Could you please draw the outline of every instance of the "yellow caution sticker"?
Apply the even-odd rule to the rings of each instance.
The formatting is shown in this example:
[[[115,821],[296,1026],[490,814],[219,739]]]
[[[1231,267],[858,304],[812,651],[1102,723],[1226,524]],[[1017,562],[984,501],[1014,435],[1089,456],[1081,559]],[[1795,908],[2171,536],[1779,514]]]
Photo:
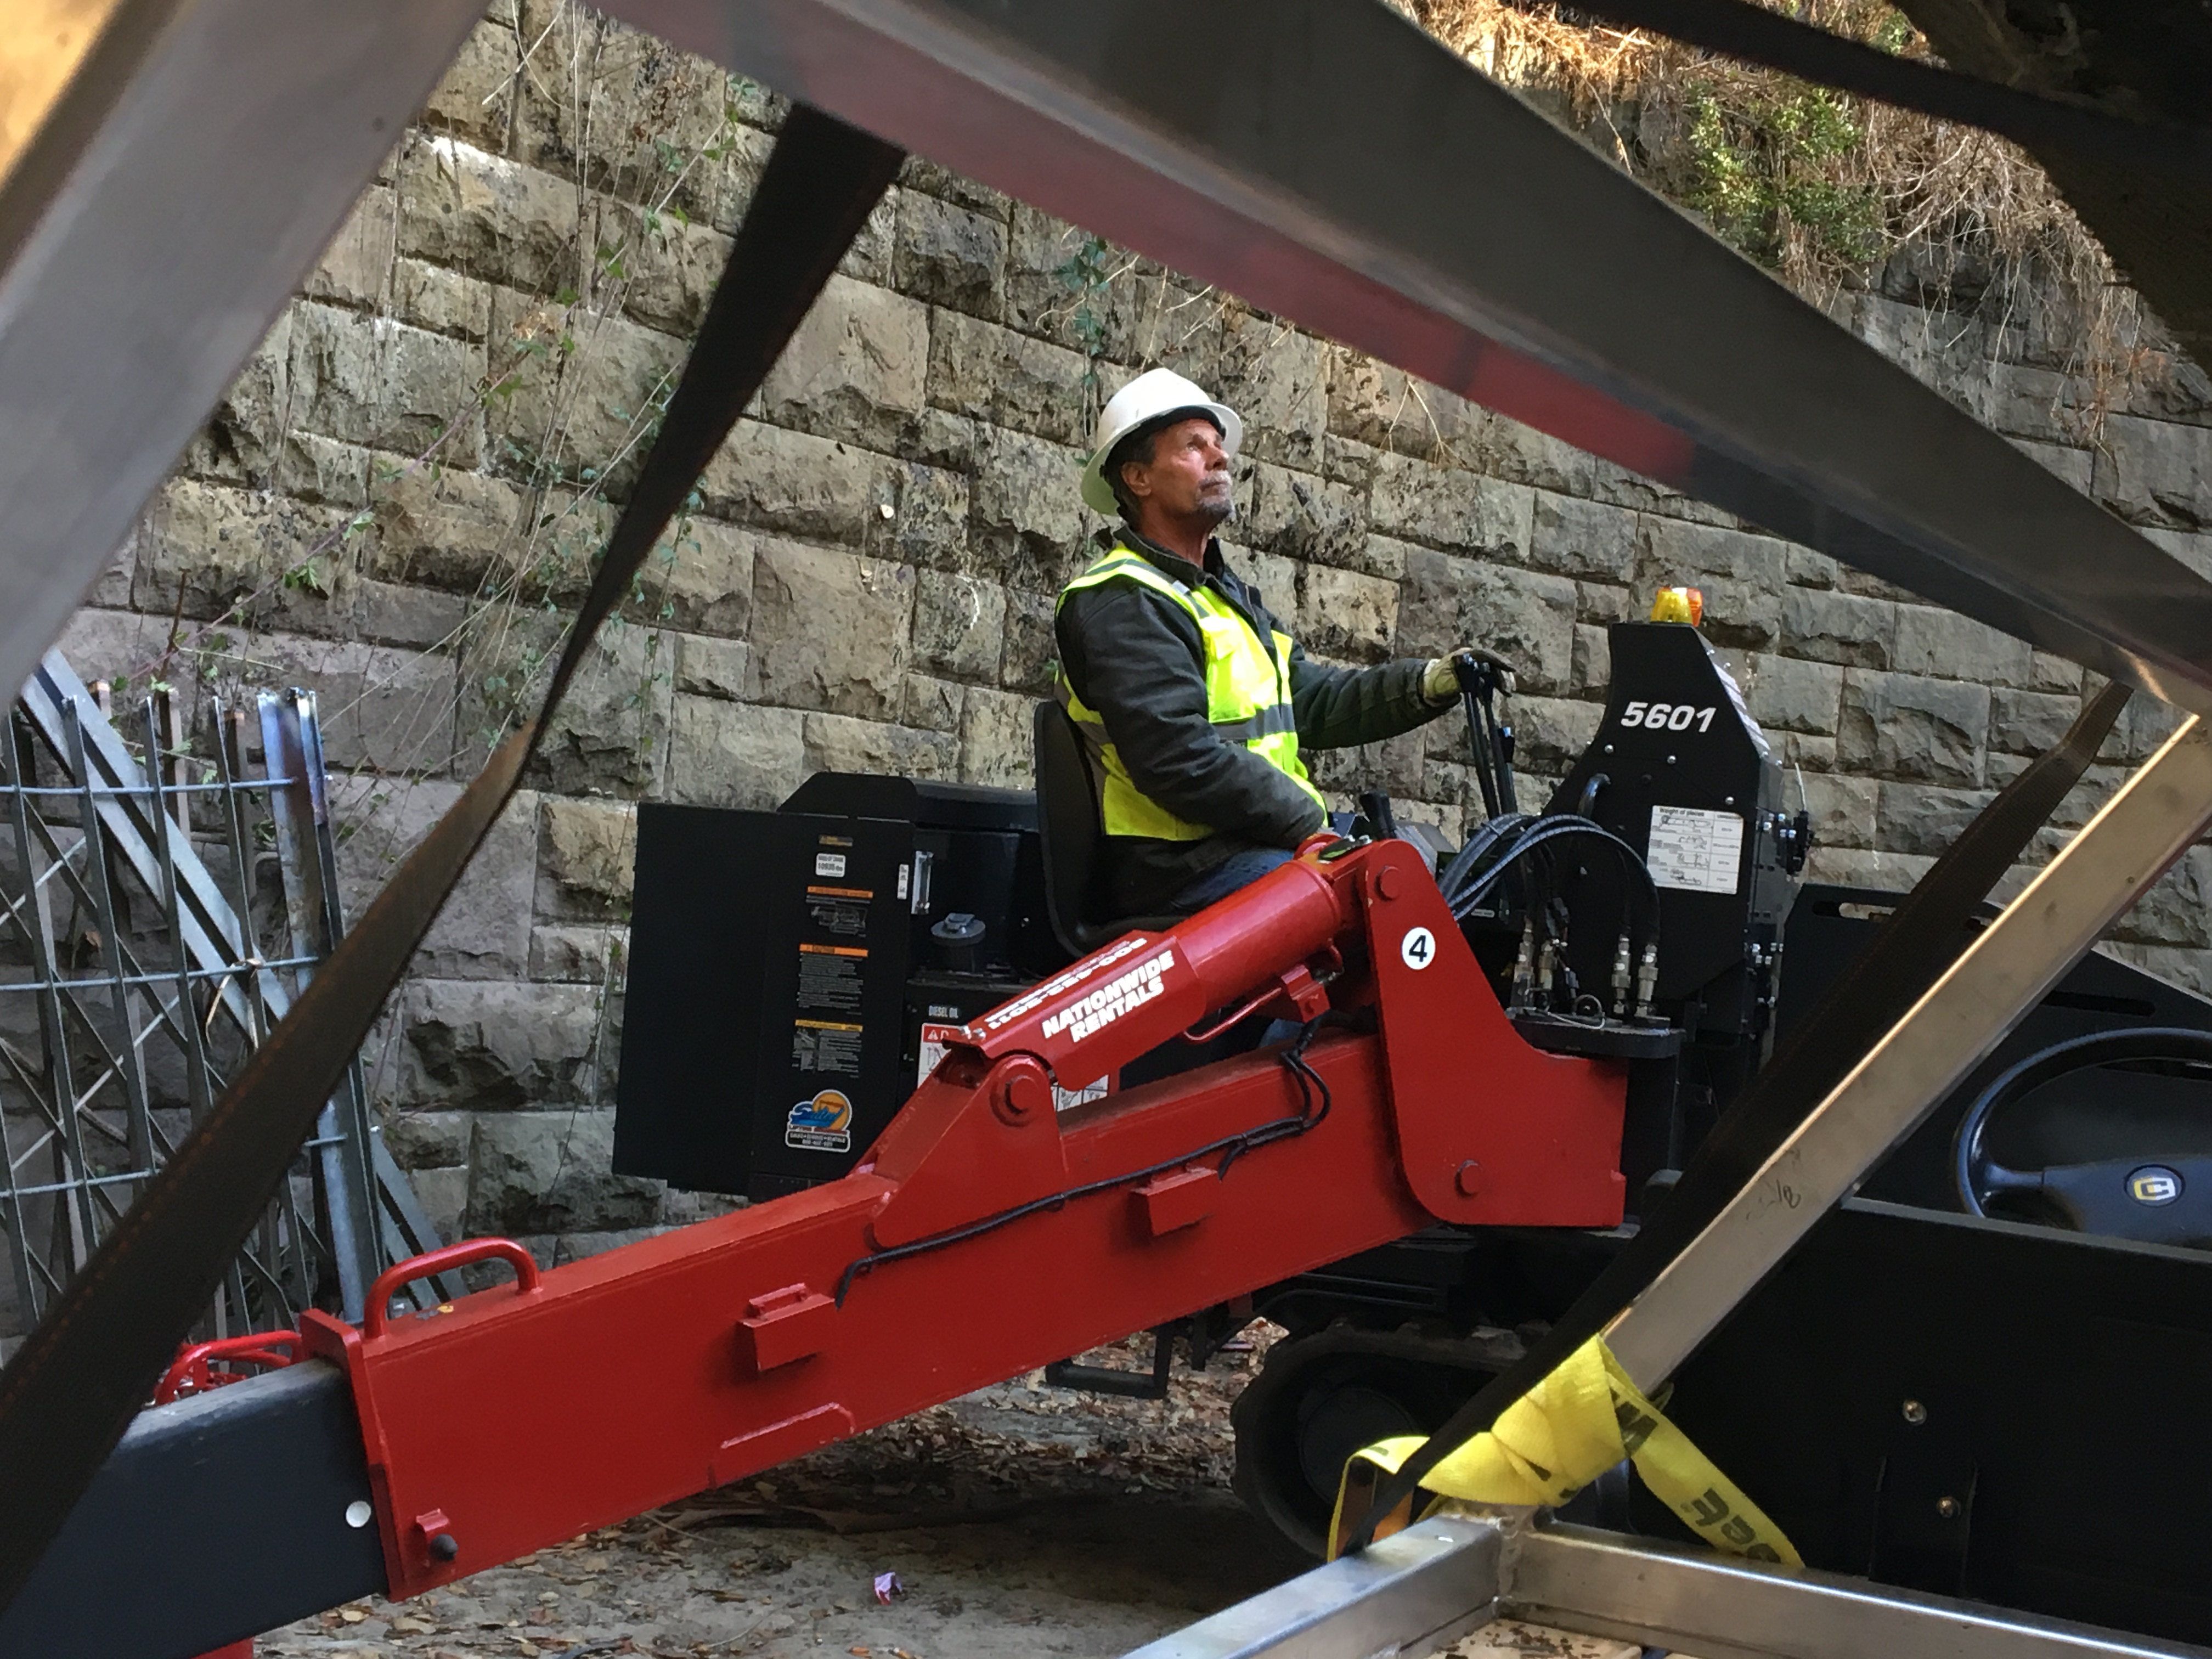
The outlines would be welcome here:
[[[1493,1427],[1449,1452],[1424,1478],[1420,1490],[1432,1498],[1424,1516],[1453,1510],[1460,1504],[1559,1506],[1625,1457],[1632,1460],[1646,1485],[1701,1537],[1723,1552],[1759,1560],[1800,1565],[1800,1558],[1784,1533],[1638,1389],[1600,1338],[1593,1338],[1501,1414]],[[1426,1441],[1410,1436],[1382,1441],[1359,1451],[1346,1466],[1329,1533],[1332,1559],[1343,1547],[1348,1510],[1357,1519],[1385,1476],[1395,1473]],[[1375,1529],[1377,1538],[1399,1528],[1410,1519],[1410,1504]]]

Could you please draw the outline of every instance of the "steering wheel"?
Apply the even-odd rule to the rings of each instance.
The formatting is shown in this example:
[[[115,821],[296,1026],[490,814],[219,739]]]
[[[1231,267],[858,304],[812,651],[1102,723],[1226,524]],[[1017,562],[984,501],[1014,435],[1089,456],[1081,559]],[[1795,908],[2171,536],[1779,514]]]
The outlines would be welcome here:
[[[1985,1217],[1995,1202],[2000,1214],[2142,1242],[2212,1248],[2212,1111],[2191,1121],[2212,1098],[2189,1099],[2212,1081],[2212,1030],[2149,1027],[2091,1034],[2045,1048],[2008,1069],[1976,1098],[1960,1121],[1954,1145],[1954,1179],[1958,1198],[1970,1214]],[[2043,1139],[2056,1155],[2040,1169],[2017,1169],[2001,1164],[1989,1149],[1990,1121],[2039,1092],[2086,1072],[2106,1066],[2152,1075],[2160,1081],[2132,1090],[2102,1091],[2089,1079],[2047,1097]],[[2068,1141],[2073,1152],[2112,1153],[2107,1156],[2068,1157]],[[2186,1141],[2206,1150],[2185,1150]]]

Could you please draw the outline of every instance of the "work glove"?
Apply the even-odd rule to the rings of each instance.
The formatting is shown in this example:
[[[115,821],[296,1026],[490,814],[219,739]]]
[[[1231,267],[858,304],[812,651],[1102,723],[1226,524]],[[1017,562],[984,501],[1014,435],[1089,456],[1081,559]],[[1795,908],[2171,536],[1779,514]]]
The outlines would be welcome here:
[[[1515,677],[1511,663],[1497,653],[1479,647],[1468,647],[1430,661],[1423,675],[1422,690],[1427,701],[1442,705],[1455,700],[1462,688],[1460,664],[1486,665],[1492,672],[1500,692],[1510,696],[1515,692]]]

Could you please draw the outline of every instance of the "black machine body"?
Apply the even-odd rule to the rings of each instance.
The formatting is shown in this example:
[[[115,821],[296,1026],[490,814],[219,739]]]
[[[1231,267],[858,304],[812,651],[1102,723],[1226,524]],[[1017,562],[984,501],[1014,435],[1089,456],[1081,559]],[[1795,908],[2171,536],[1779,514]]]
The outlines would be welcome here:
[[[1060,960],[1045,918],[1033,799],[1027,793],[871,775],[817,773],[773,813],[647,804],[640,808],[629,966],[615,1135],[615,1170],[686,1188],[767,1198],[839,1177],[850,1170],[914,1090],[923,1070],[930,1023],[958,1023],[1014,995]]]

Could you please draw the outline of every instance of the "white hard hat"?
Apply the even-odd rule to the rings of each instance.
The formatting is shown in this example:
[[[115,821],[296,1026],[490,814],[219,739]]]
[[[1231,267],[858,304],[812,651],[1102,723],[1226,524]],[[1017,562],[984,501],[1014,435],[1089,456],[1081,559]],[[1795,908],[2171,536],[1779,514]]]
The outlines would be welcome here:
[[[1224,450],[1233,458],[1240,449],[1243,428],[1239,416],[1229,407],[1212,400],[1202,388],[1182,376],[1165,368],[1154,368],[1137,376],[1112,397],[1103,409],[1095,431],[1093,449],[1084,468],[1080,492],[1085,504],[1109,517],[1118,513],[1118,501],[1103,471],[1115,446],[1138,428],[1174,414],[1201,415],[1212,419],[1220,430]]]

